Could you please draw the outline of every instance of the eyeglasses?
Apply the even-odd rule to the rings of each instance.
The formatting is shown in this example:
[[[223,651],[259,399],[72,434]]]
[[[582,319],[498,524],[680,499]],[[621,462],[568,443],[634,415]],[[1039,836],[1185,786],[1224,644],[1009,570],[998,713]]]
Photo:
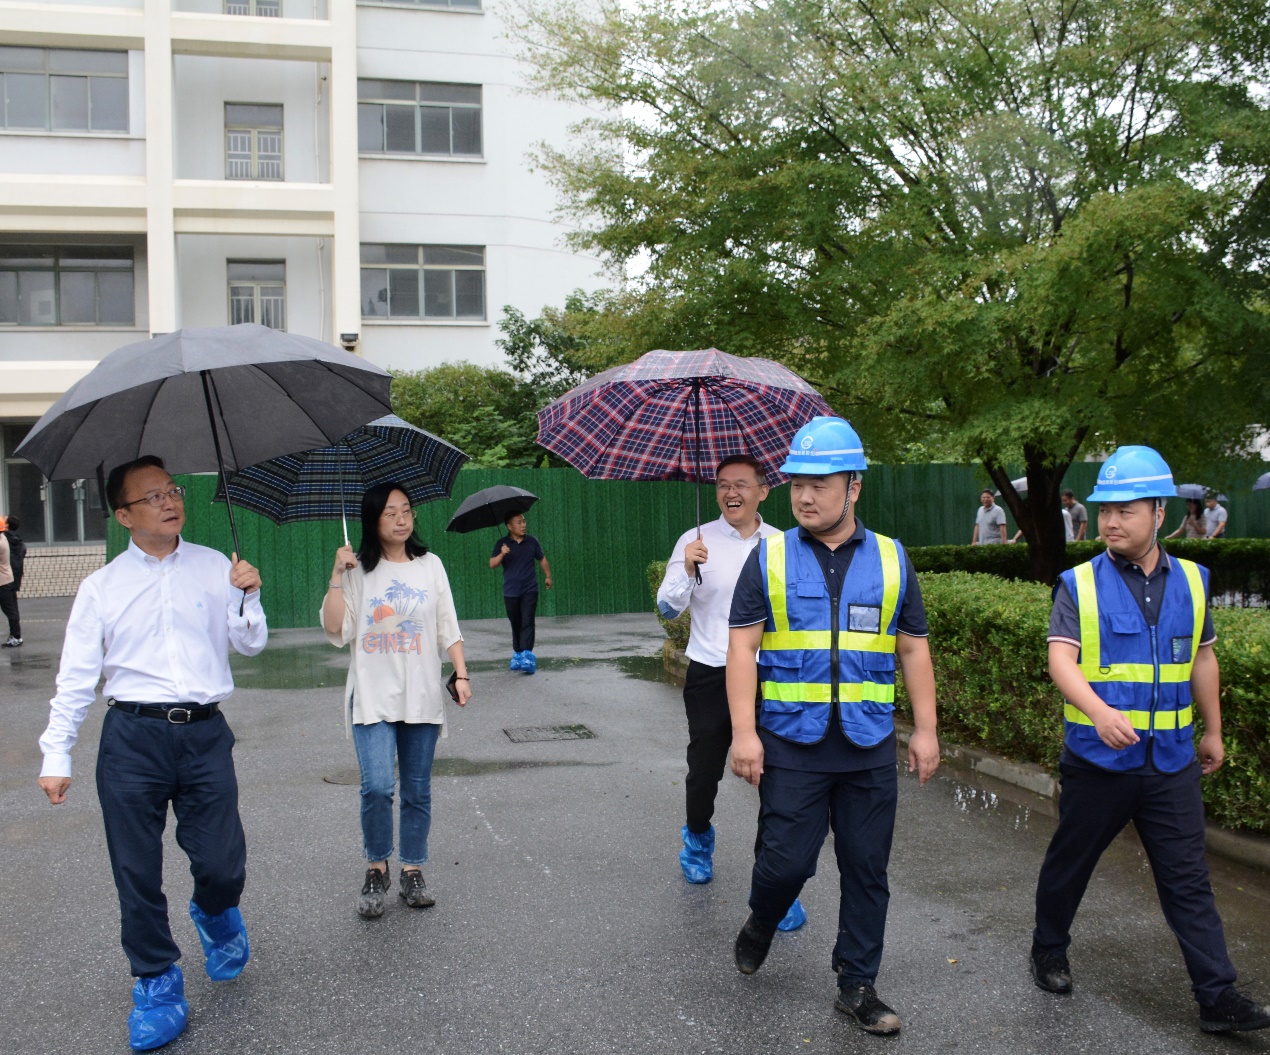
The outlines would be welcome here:
[[[729,491],[734,491],[743,495],[752,490],[756,490],[762,485],[739,482],[718,481],[715,486],[717,493],[725,493]]]
[[[380,519],[384,521],[394,521],[403,516],[410,520],[414,518],[414,513],[412,508],[395,512],[385,512],[381,515]]]
[[[123,508],[143,502],[147,503],[153,508],[157,509],[161,507],[165,498],[170,498],[175,502],[183,502],[188,489],[183,486],[177,486],[168,490],[148,495],[122,504],[115,508]]]

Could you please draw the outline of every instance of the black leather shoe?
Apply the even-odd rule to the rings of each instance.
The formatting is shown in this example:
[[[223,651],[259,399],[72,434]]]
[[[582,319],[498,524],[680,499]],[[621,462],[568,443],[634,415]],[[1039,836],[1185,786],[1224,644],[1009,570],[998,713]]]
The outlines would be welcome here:
[[[898,1014],[880,999],[872,985],[838,986],[838,994],[835,1000],[835,1008],[851,1017],[859,1028],[873,1035],[891,1035],[900,1032],[901,1024]]]
[[[1047,991],[1058,994],[1071,994],[1073,986],[1068,959],[1064,954],[1049,952],[1033,947],[1030,956],[1031,973],[1037,986]]]
[[[735,958],[737,967],[740,972],[747,975],[755,973],[763,963],[769,951],[776,928],[767,928],[758,923],[752,912],[738,934],[735,944]]]
[[[1270,1027],[1270,1008],[1258,1004],[1232,987],[1224,991],[1213,1006],[1200,1008],[1201,1029],[1206,1032],[1252,1031]]]

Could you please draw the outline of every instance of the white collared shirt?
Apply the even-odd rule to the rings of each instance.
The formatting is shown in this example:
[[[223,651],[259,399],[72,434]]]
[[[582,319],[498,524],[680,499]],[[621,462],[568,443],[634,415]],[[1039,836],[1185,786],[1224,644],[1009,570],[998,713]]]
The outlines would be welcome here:
[[[677,541],[657,595],[658,609],[665,618],[673,618],[691,607],[692,617],[690,637],[686,652],[689,659],[713,667],[725,667],[729,636],[729,617],[733,594],[742,566],[761,538],[779,534],[779,530],[766,524],[759,516],[759,527],[747,540],[721,516],[717,519],[701,526],[701,535],[708,552],[708,561],[698,566],[702,576],[701,584],[687,574],[684,565],[684,550],[698,536],[695,527],[684,533]]]
[[[101,675],[105,674],[104,696],[133,702],[207,704],[225,699],[234,689],[228,661],[229,646],[245,656],[260,653],[267,641],[267,626],[258,591],[246,594],[242,616],[238,612],[245,595],[229,584],[230,562],[221,552],[178,539],[176,551],[160,561],[130,542],[126,550],[81,583],[68,622],[49,723],[39,742],[45,756],[41,776],[71,777],[71,752]]]

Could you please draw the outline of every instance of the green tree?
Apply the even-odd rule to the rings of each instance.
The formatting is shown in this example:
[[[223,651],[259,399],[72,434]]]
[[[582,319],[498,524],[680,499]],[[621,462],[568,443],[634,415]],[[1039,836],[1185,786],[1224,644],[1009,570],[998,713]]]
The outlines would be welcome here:
[[[528,0],[519,28],[541,89],[586,102],[600,114],[581,126],[572,148],[540,151],[579,227],[573,243],[604,254],[615,268],[643,266],[623,301],[606,304],[592,331],[640,335],[625,357],[651,347],[718,347],[779,358],[812,380],[859,427],[873,458],[895,457],[917,445],[982,462],[1028,539],[1035,577],[1052,581],[1063,560],[1060,479],[1072,460],[1130,441],[1157,445],[1180,474],[1191,475],[1245,451],[1259,423],[1270,423],[1270,321],[1265,293],[1270,207],[1270,119],[1263,85],[1270,82],[1270,5],[1264,0],[653,0],[562,8],[553,0]],[[1026,498],[1009,486],[1011,465],[1026,467]]]
[[[405,420],[439,436],[468,453],[474,465],[492,468],[536,466],[543,463],[544,453],[535,443],[537,406],[532,388],[509,372],[468,363],[446,364],[424,371],[394,373],[392,384],[393,411]]]

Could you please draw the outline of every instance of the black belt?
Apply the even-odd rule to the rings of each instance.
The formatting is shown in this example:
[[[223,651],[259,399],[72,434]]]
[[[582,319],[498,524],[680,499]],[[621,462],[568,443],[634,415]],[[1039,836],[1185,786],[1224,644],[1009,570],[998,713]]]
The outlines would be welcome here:
[[[108,705],[126,712],[150,718],[162,719],[172,724],[187,724],[194,721],[205,720],[219,712],[219,702],[203,705],[156,705],[117,700],[113,699],[108,700]]]

